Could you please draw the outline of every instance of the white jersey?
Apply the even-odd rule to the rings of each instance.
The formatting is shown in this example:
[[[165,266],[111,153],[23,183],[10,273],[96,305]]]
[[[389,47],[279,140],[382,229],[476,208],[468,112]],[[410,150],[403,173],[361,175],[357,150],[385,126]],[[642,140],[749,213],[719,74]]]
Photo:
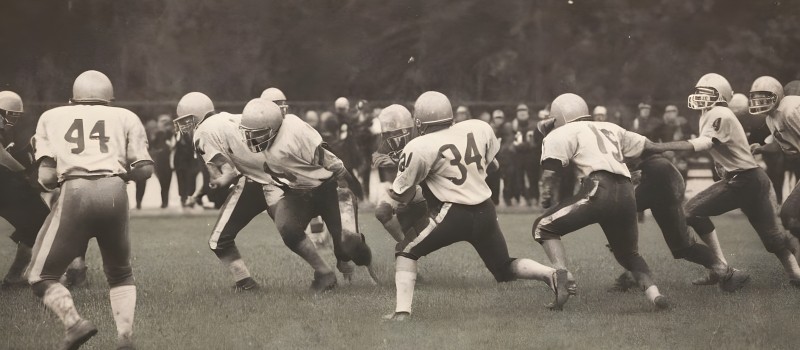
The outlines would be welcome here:
[[[642,135],[628,131],[615,124],[607,122],[583,121],[574,121],[555,129],[544,138],[541,160],[552,159],[559,160],[564,167],[573,163],[578,169],[580,179],[596,171],[605,171],[630,178],[630,171],[624,162],[625,158],[640,157],[647,139]]]
[[[700,136],[689,141],[693,146],[696,151],[708,150],[714,160],[727,172],[733,172],[751,169],[759,167],[751,153],[748,140],[744,130],[740,123],[733,113],[729,108],[719,106],[712,109],[721,109],[722,113],[714,113],[722,116],[714,119],[708,118],[709,112],[702,113],[700,120]]]
[[[259,153],[253,153],[248,150],[256,158],[248,156],[236,161],[237,167],[243,174],[260,183],[267,184],[271,182],[294,189],[314,189],[329,179],[335,174],[330,169],[338,168],[343,169],[341,161],[328,151],[321,148],[322,138],[316,130],[293,114],[286,114],[278,133],[269,149]],[[237,139],[246,148],[240,135]]]
[[[433,194],[441,201],[467,205],[475,205],[486,201],[491,195],[491,191],[485,181],[487,167],[497,155],[500,145],[490,125],[480,120],[467,120],[456,124],[444,130],[416,137],[406,145],[400,157],[397,176],[392,186],[393,192],[401,194],[424,181]]]
[[[148,142],[144,128],[138,116],[127,109],[102,105],[76,105],[59,107],[46,111],[39,119],[33,141],[35,152],[35,158],[50,157],[56,160],[58,177],[60,181],[67,177],[108,176],[126,173],[129,166],[142,161],[152,162],[147,150]]]
[[[770,114],[766,119],[767,124],[771,133],[773,141],[777,143],[785,154],[794,155],[800,154],[800,96],[786,96],[780,103],[776,111]]]

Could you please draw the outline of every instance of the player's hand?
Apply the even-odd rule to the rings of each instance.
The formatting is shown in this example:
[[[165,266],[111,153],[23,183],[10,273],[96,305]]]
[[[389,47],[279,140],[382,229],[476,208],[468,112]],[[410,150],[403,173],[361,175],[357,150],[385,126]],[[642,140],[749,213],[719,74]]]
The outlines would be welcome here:
[[[400,322],[405,321],[410,319],[410,313],[408,312],[393,312],[395,313],[388,314],[383,316],[382,318],[383,320],[394,321],[398,321]]]
[[[756,155],[762,153],[761,147],[762,146],[757,143],[754,143],[750,145],[750,150],[752,154]]]
[[[209,181],[209,188],[213,189],[222,188],[229,186],[234,179],[236,177],[232,174],[227,174],[223,173],[223,174]]]

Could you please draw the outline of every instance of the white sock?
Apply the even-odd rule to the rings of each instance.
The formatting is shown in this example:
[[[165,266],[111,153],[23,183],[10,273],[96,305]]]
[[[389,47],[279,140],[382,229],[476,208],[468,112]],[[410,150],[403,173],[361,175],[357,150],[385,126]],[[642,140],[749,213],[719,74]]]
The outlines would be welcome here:
[[[131,338],[133,331],[133,325],[136,302],[136,287],[132,285],[125,285],[123,286],[115,287],[110,289],[110,301],[114,319],[116,324],[119,339]]]
[[[68,289],[59,283],[53,283],[45,292],[43,298],[43,303],[60,318],[66,329],[69,328],[77,323],[81,319],[74,305],[72,297]]]
[[[725,265],[729,265],[723,254],[718,238],[716,229],[712,231],[712,232],[706,235],[701,236],[701,238],[712,250],[717,258],[722,261]]]
[[[396,265],[395,281],[396,285],[396,307],[395,312],[406,312],[410,313],[412,304],[417,272],[417,261],[407,258],[401,256],[397,258]]]
[[[556,269],[541,264],[531,259],[517,259],[512,262],[511,267],[515,277],[522,279],[532,279],[542,281],[550,285],[552,284],[552,277],[556,270]]]
[[[800,267],[796,258],[787,248],[782,251],[776,253],[776,255],[780,261],[784,268],[788,276],[793,279],[800,279]]]
[[[247,267],[242,259],[238,259],[228,262],[223,262],[228,268],[237,282],[246,278],[251,277],[250,273]]]
[[[648,299],[652,302],[654,302],[655,298],[661,295],[656,285],[652,285],[646,289],[645,293]]]

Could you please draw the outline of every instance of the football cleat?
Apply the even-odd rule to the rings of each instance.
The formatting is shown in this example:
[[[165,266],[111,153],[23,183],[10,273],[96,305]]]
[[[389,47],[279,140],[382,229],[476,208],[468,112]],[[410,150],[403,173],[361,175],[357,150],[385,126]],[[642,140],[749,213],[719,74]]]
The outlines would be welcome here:
[[[726,274],[720,278],[719,285],[720,289],[726,292],[733,292],[745,286],[749,281],[750,275],[742,271],[729,267]]]
[[[343,277],[343,279],[349,283],[351,284],[355,269],[355,265],[352,262],[338,261],[336,266],[338,270],[342,273]]]
[[[68,288],[77,287],[81,287],[85,286],[87,279],[87,273],[88,267],[85,266],[81,268],[71,268],[67,269],[66,273],[61,277],[61,282],[64,286]]]
[[[570,295],[567,286],[569,285],[568,276],[568,271],[564,269],[558,269],[553,275],[553,289],[555,298],[554,302],[546,306],[551,310],[563,310],[563,306],[568,300]]]
[[[654,306],[659,310],[665,310],[670,308],[670,304],[666,297],[662,295],[658,295],[653,301]]]
[[[129,337],[124,337],[117,340],[117,345],[116,349],[119,350],[135,350],[135,346],[133,344],[131,337],[127,336]]]
[[[18,276],[12,277],[7,275],[0,284],[0,288],[5,289],[16,288],[20,288],[29,286],[28,280],[22,276]]]
[[[410,320],[411,316],[412,315],[408,312],[396,312],[382,316],[383,321],[384,320],[391,321],[398,321],[400,322]]]
[[[336,276],[334,272],[326,273],[320,273],[315,271],[314,275],[314,279],[311,285],[310,289],[315,293],[321,293],[335,288],[337,284]]]
[[[260,289],[260,285],[251,277],[248,277],[243,279],[236,282],[235,285],[235,291],[243,291],[256,290]]]
[[[719,283],[719,276],[709,270],[706,275],[706,276],[698,278],[690,282],[694,285],[702,286],[713,285]]]
[[[83,344],[96,334],[98,330],[89,320],[81,319],[74,325],[66,330],[65,337],[61,346],[59,349],[64,350],[77,350]]]
[[[635,279],[630,271],[625,271],[616,279],[614,285],[608,290],[611,292],[626,292],[631,289],[637,287],[637,283]]]

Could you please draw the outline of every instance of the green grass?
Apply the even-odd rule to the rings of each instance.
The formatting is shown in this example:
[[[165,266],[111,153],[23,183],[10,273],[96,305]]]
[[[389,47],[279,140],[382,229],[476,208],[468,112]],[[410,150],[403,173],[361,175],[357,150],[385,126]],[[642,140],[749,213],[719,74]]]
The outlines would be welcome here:
[[[135,324],[135,339],[139,349],[446,349],[485,348],[680,349],[799,348],[800,291],[789,286],[777,259],[767,253],[743,216],[735,214],[716,219],[722,243],[731,264],[752,273],[752,282],[743,292],[724,294],[715,287],[693,287],[688,281],[704,272],[698,266],[672,259],[651,216],[641,227],[640,248],[655,274],[660,289],[675,304],[672,310],[655,313],[641,292],[615,293],[606,291],[621,270],[605,247],[605,238],[596,225],[569,235],[564,239],[571,261],[569,266],[578,279],[581,294],[571,299],[563,312],[550,312],[542,306],[552,298],[544,284],[528,281],[497,285],[469,244],[456,244],[420,260],[420,271],[427,283],[418,286],[415,297],[413,321],[401,324],[381,321],[380,316],[394,309],[392,241],[371,214],[365,214],[362,225],[375,254],[375,264],[384,286],[374,288],[367,283],[365,270],[359,270],[356,281],[317,298],[308,292],[313,272],[284,246],[269,218],[261,216],[241,233],[238,242],[246,262],[264,290],[234,294],[231,279],[205,244],[216,216],[166,217],[137,217],[132,219],[133,263],[139,292]],[[0,349],[52,349],[61,340],[63,329],[57,318],[27,289],[0,291]],[[116,337],[98,250],[93,243],[89,252],[89,285],[72,292],[80,313],[101,328],[99,334],[85,345],[85,349],[110,349]],[[513,256],[547,260],[541,248],[529,237],[534,214],[501,214],[499,218]],[[0,271],[4,273],[13,257],[13,247],[8,241],[0,246]],[[0,232],[10,232],[10,227],[2,222]]]

